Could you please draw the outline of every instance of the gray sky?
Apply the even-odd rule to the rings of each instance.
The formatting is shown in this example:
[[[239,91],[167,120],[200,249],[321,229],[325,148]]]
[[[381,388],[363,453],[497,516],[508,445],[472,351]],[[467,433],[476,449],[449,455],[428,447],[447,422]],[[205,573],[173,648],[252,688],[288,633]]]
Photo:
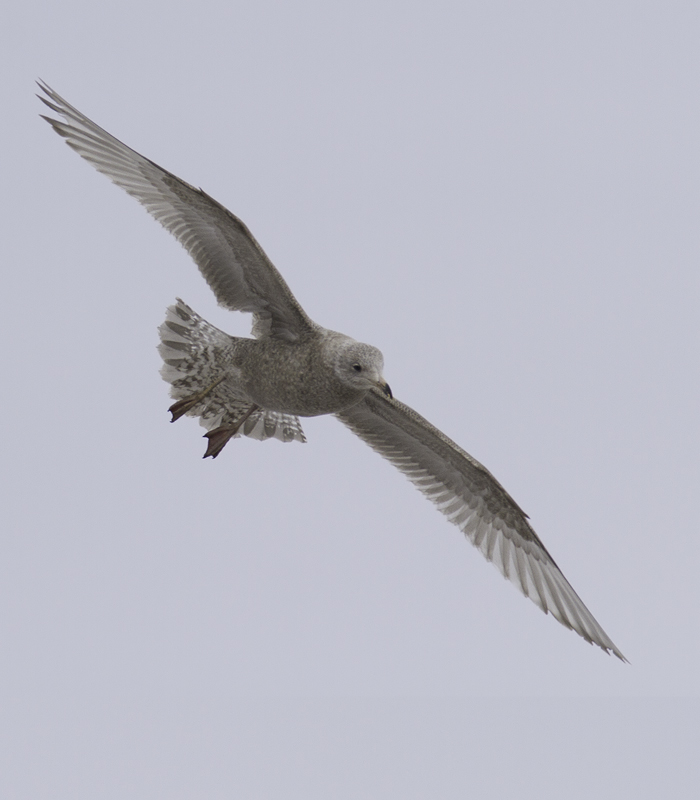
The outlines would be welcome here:
[[[700,12],[696,3],[579,3],[205,2],[195,3],[26,3],[6,12],[2,58],[5,384],[3,393],[0,585],[0,796],[16,798],[341,798],[680,796],[700,780],[697,761],[700,585],[698,581],[698,347]],[[313,319],[381,348],[392,390],[486,465],[522,506],[561,569],[631,664],[605,656],[523,599],[403,477],[332,418],[305,420],[308,445],[235,440],[216,461],[203,461],[203,430],[189,418],[169,426],[167,385],[158,377],[157,327],[176,295],[232,334],[248,335],[250,318],[222,311],[185,252],[130,198],[80,159],[40,120],[33,81],[40,77],[117,138],[220,200],[248,224]]]

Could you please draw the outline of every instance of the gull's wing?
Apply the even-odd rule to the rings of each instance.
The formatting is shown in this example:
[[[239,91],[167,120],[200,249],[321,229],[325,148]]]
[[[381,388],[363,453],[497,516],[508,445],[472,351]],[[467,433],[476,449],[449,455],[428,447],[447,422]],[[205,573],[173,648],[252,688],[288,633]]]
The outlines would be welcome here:
[[[221,305],[228,309],[254,313],[253,333],[257,336],[274,336],[294,341],[300,333],[313,325],[278,272],[243,222],[200,189],[193,187],[132,150],[91,121],[43,83],[38,83],[49,99],[39,96],[42,101],[66,121],[44,117],[76,152],[141,203],[189,252]]]
[[[626,661],[623,655],[599,625],[563,575],[530,525],[525,514],[492,475],[478,462],[413,410],[398,401],[372,390],[362,402],[336,415],[349,428],[408,477],[421,492],[436,505],[449,521],[457,525],[471,542],[513,583],[546,613],[550,612],[560,622],[590,642]]]

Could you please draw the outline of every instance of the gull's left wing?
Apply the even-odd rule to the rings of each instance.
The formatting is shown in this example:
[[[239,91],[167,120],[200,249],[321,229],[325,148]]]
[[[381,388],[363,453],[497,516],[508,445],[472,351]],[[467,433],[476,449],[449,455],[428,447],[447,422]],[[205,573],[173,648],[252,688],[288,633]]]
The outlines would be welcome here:
[[[561,623],[592,643],[626,661],[623,655],[603,630],[563,575],[529,523],[526,515],[487,469],[413,410],[373,389],[361,403],[335,415],[351,430],[396,467],[453,523],[458,526],[473,545],[528,597],[546,613],[550,613]]]

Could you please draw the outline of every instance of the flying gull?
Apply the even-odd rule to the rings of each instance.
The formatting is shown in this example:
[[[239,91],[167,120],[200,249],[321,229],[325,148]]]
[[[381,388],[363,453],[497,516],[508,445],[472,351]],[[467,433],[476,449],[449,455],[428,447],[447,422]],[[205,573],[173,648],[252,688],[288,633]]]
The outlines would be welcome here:
[[[394,397],[383,375],[383,356],[376,348],[315,324],[306,314],[245,224],[203,191],[184,182],[111,136],[44,84],[38,84],[47,97],[39,98],[64,121],[44,117],[75,151],[132,196],[186,248],[221,305],[229,310],[253,313],[252,339],[232,337],[211,325],[180,300],[170,307],[160,331],[163,378],[171,384],[172,422],[184,415],[199,417],[208,441],[205,457],[216,458],[231,438],[244,435],[261,440],[306,441],[299,419],[331,413],[404,474],[499,570],[543,611],[605,651],[627,661],[572,588],[529,523],[527,516],[487,469],[417,413]]]

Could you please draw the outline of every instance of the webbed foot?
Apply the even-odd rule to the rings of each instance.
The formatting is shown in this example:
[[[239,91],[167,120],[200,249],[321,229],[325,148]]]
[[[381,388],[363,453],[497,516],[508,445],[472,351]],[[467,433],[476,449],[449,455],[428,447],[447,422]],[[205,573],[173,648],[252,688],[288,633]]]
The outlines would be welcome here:
[[[239,430],[244,423],[259,407],[253,404],[235,424],[230,424],[222,425],[204,434],[204,437],[208,439],[208,443],[206,451],[203,458],[211,457],[215,459],[228,442]]]
[[[218,380],[202,391],[176,402],[167,410],[172,414],[171,422],[174,422],[193,408],[199,403],[215,388],[227,377],[223,374]]]

